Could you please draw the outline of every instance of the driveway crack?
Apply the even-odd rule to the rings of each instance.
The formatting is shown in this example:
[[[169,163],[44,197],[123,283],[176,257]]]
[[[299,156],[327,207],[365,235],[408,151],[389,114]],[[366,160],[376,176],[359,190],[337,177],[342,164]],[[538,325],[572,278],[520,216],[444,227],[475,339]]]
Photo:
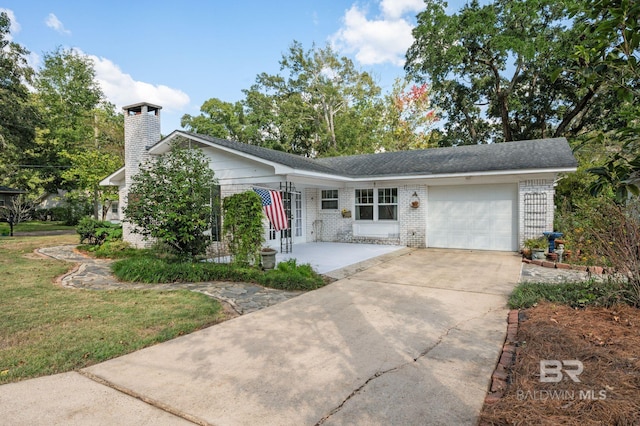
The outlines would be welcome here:
[[[378,371],[371,376],[363,383],[349,394],[342,402],[323,417],[314,425],[317,426],[324,424],[327,420],[340,411],[349,400],[358,394],[372,381],[386,374],[400,370],[406,366],[416,362],[420,359],[426,356],[440,345],[445,337],[449,335],[451,331],[457,329],[463,324],[475,320],[499,309],[491,309],[481,315],[475,316],[459,322],[448,328],[440,335],[435,343],[431,345],[421,352],[411,361],[406,362],[394,367],[382,371]]]

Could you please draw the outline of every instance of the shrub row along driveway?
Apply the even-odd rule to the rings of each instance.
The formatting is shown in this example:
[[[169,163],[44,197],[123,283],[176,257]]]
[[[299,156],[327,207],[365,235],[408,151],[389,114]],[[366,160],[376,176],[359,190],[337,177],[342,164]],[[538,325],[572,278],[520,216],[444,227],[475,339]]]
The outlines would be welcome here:
[[[357,423],[380,424],[415,424],[436,423],[475,424],[486,394],[488,382],[500,352],[506,329],[506,297],[520,277],[520,258],[514,254],[441,250],[414,250],[398,256],[323,288],[204,330],[85,369],[81,373],[95,381],[95,401],[86,393],[73,411],[57,409],[57,398],[67,399],[74,393],[72,389],[60,394],[32,392],[38,380],[55,381],[55,376],[0,387],[0,399],[12,406],[11,416],[37,407],[47,412],[48,420],[82,423],[112,415],[98,393],[108,384],[182,417],[204,424],[338,424]],[[140,413],[140,417],[123,421],[131,424],[149,421],[158,415],[140,409],[141,400],[130,398],[130,412]],[[59,379],[77,382],[77,377],[66,375]]]

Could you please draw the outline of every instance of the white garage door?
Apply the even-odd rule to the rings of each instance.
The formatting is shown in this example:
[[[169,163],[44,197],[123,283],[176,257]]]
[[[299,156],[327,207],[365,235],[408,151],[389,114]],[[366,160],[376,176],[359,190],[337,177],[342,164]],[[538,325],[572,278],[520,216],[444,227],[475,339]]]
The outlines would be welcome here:
[[[429,187],[428,198],[427,242],[429,247],[472,249],[510,251],[517,251],[517,186],[512,184],[492,185],[434,186]]]

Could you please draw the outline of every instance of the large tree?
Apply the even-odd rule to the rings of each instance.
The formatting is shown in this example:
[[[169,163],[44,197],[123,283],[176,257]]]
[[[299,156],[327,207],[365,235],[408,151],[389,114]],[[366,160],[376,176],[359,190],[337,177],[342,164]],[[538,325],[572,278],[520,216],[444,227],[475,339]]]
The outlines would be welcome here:
[[[43,122],[37,138],[35,147],[30,153],[29,164],[33,165],[41,176],[43,185],[47,191],[54,192],[59,188],[74,189],[74,185],[61,177],[62,170],[72,165],[68,154],[74,154],[89,147],[94,147],[96,143],[96,118],[95,111],[104,97],[95,76],[95,71],[91,59],[77,51],[60,48],[44,55],[44,63],[35,80],[36,96],[38,106]]]
[[[6,12],[0,12],[0,183],[15,185],[19,183],[14,180],[18,173],[21,154],[33,144],[38,123],[38,115],[26,85],[32,82],[33,69],[28,66],[26,58],[29,53],[25,48],[14,42],[10,41],[10,20]]]
[[[608,158],[603,166],[589,169],[597,178],[592,187],[592,191],[597,194],[607,189],[612,189],[618,203],[626,202],[633,195],[638,196],[640,192],[640,124],[638,120],[640,110],[640,2],[629,0],[587,0],[583,8],[577,8],[574,13],[579,22],[583,25],[583,36],[575,48],[575,56],[580,66],[565,70],[566,73],[580,75],[592,83],[605,87],[614,94],[615,107],[608,111],[608,118],[605,122],[614,124],[602,128],[593,138],[612,141],[607,148]]]
[[[589,37],[570,17],[570,9],[579,8],[582,2],[575,0],[498,0],[482,5],[476,0],[471,1],[456,13],[448,14],[443,0],[427,0],[425,10],[418,15],[418,24],[413,33],[416,40],[408,51],[405,69],[414,79],[429,79],[432,85],[434,102],[445,114],[446,121],[444,138],[450,144],[485,143],[491,141],[506,141],[556,136],[570,136],[589,130],[597,120],[591,114],[601,113],[594,105],[608,102],[608,93],[602,89],[601,81],[587,80],[582,74],[558,72],[575,65],[574,48],[576,41]]]
[[[184,115],[181,124],[189,130],[308,156],[320,156],[349,153],[372,152],[380,147],[380,135],[382,104],[380,89],[368,73],[357,70],[350,59],[340,56],[329,47],[319,48],[315,46],[306,51],[300,43],[294,42],[280,60],[280,74],[261,73],[256,78],[256,83],[244,91],[245,99],[240,102],[230,103],[213,98],[204,103],[199,116]]]

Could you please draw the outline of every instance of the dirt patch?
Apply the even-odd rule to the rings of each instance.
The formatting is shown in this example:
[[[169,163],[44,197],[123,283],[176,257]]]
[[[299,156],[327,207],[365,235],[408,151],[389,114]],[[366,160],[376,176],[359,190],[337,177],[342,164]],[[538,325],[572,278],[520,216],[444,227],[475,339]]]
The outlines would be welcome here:
[[[566,306],[546,303],[520,312],[517,337],[516,361],[508,373],[508,386],[504,396],[497,402],[485,405],[481,415],[480,425],[534,424],[545,425],[640,425],[640,310],[629,307],[572,309]],[[548,359],[543,370],[540,363]],[[579,372],[580,364],[584,369]],[[570,372],[578,381],[573,380]]]

